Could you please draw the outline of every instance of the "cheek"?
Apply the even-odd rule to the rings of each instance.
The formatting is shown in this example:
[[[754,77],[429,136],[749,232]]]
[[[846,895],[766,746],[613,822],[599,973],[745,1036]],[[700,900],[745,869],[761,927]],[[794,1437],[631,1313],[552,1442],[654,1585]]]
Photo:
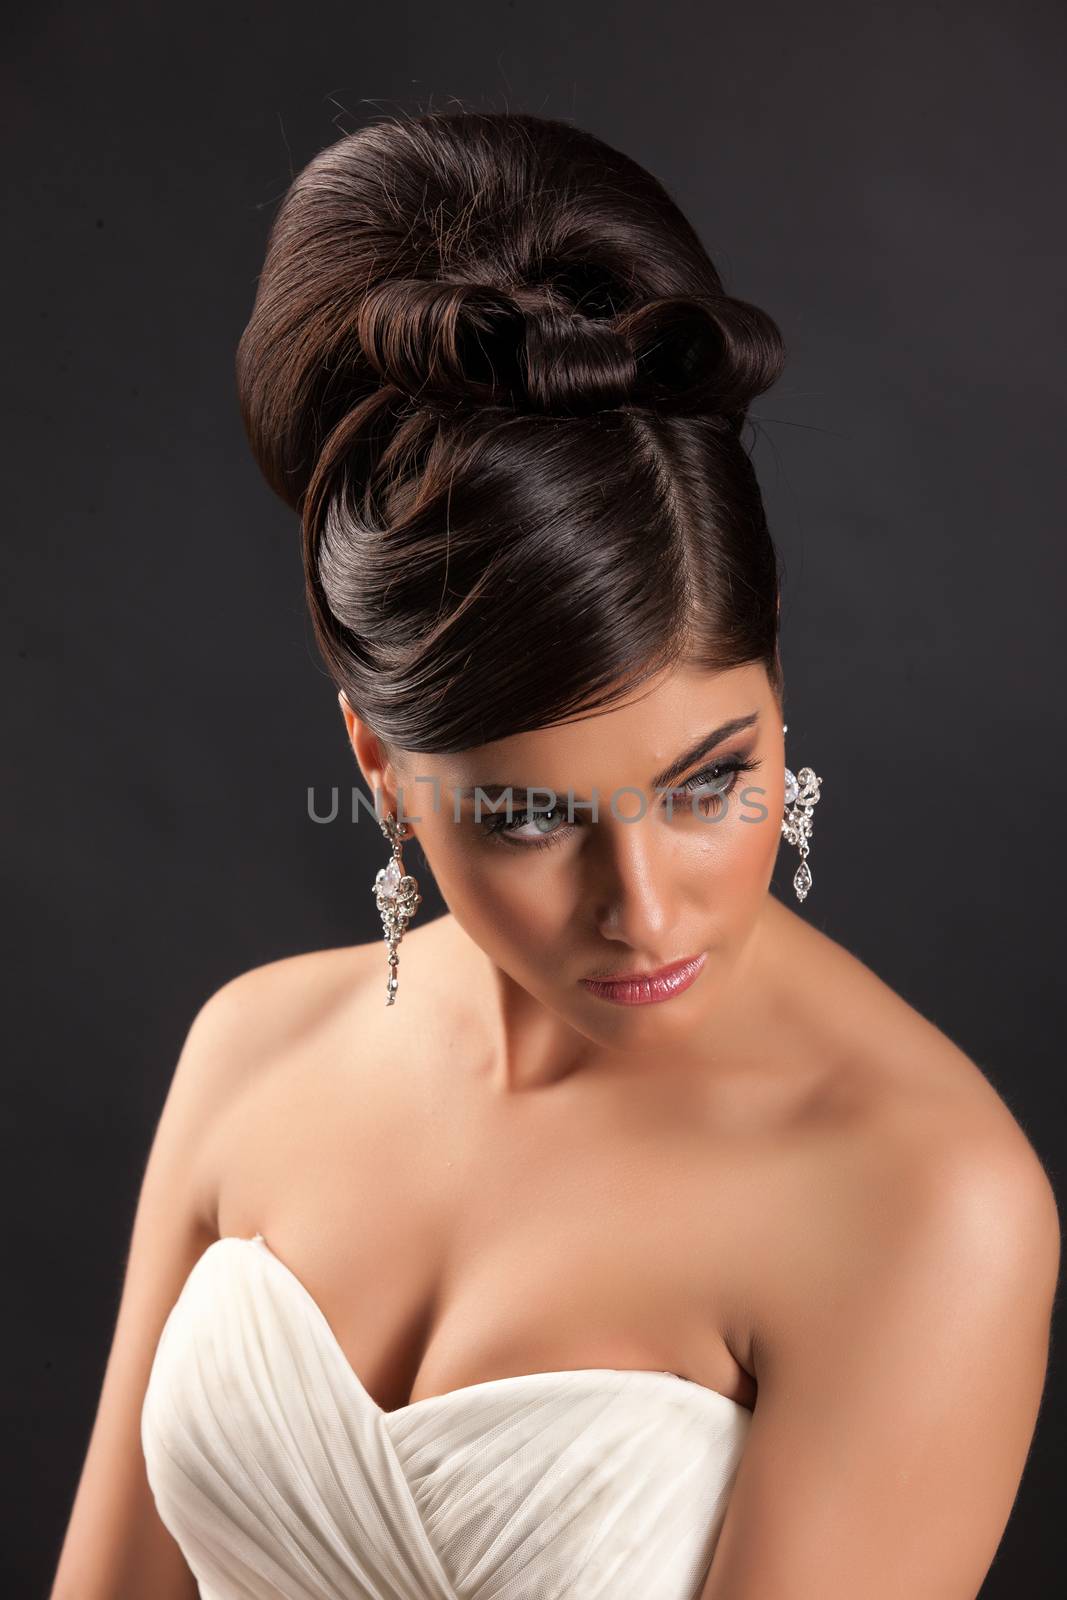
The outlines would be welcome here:
[[[781,823],[783,788],[780,784],[777,796],[772,792],[751,795],[748,802],[740,802],[735,833],[739,836],[738,855],[741,870],[766,881],[771,875],[781,841]]]
[[[750,792],[747,802],[732,795],[729,810],[719,821],[687,821],[696,856],[692,871],[705,892],[713,892],[720,908],[735,907],[739,916],[744,917],[750,900],[764,893],[772,876],[781,838],[780,816],[774,811],[775,797],[769,792]]]
[[[541,851],[482,842],[468,837],[463,826],[450,827],[424,839],[424,847],[441,894],[461,925],[491,956],[505,951],[526,952],[533,948],[559,948],[576,914],[576,875],[561,868],[557,858],[565,854],[565,847]]]

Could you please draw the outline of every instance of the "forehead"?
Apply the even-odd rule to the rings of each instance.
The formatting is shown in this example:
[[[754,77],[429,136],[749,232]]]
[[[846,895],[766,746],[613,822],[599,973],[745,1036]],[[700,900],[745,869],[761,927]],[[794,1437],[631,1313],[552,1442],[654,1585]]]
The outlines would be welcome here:
[[[559,726],[524,733],[447,756],[418,755],[417,761],[441,781],[459,787],[476,784],[550,784],[556,787],[630,782],[641,785],[720,724],[758,712],[759,722],[746,736],[755,737],[760,727],[772,720],[772,694],[764,667],[758,663],[715,673],[680,665],[644,686],[627,702]]]

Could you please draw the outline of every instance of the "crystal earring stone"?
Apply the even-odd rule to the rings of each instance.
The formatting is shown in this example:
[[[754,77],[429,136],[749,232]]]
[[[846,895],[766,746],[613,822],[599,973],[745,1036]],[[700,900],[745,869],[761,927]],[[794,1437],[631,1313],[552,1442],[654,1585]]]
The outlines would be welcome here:
[[[822,781],[810,767],[802,767],[796,776],[786,767],[784,797],[786,812],[782,820],[782,831],[788,842],[798,847],[802,859],[792,880],[798,898],[802,903],[812,886],[813,880],[807,860],[813,823],[812,811],[820,797]]]
[[[399,889],[402,875],[397,860],[393,857],[386,867],[380,868],[376,876],[375,883],[376,888],[384,898],[390,899],[395,898]]]
[[[390,815],[381,825],[392,846],[392,855],[388,864],[377,871],[372,889],[382,921],[383,935],[388,944],[389,976],[387,982],[387,1005],[394,1005],[398,983],[398,947],[410,919],[422,899],[415,878],[404,873],[400,853],[406,830]]]

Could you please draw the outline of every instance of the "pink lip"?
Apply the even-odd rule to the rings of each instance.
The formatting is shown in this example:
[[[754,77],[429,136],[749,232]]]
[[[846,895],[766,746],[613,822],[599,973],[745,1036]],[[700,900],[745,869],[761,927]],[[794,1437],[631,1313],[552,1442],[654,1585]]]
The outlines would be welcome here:
[[[651,973],[630,975],[608,980],[580,979],[584,986],[599,997],[617,1004],[634,1005],[654,1003],[668,999],[688,988],[696,979],[705,964],[707,952],[702,953]]]

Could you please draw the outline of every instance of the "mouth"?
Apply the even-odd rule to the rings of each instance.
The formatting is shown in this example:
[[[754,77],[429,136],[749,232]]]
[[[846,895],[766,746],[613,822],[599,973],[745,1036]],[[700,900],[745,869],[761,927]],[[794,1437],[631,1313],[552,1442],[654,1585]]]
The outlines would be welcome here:
[[[682,992],[695,982],[706,962],[708,952],[704,951],[650,972],[624,974],[609,978],[584,978],[579,981],[587,990],[598,997],[616,1004],[635,1005],[654,1003],[669,999]]]

